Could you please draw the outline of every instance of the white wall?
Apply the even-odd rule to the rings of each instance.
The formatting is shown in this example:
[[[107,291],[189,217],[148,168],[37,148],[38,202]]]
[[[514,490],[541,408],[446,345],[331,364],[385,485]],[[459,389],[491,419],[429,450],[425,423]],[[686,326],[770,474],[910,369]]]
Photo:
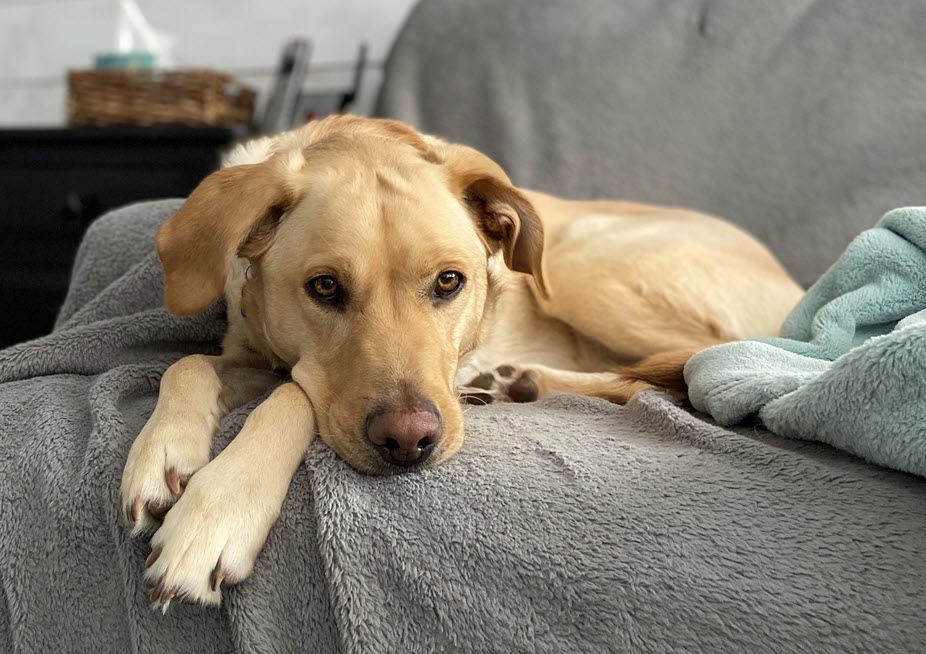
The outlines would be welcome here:
[[[144,14],[152,26],[178,37],[175,58],[178,66],[215,68],[230,72],[262,91],[270,85],[282,47],[290,37],[305,36],[313,42],[312,71],[306,81],[307,90],[346,86],[359,42],[365,40],[370,44],[370,67],[355,110],[365,112],[371,108],[381,77],[381,63],[396,33],[415,0],[137,0]],[[90,67],[96,53],[113,49],[118,5],[114,0],[0,0],[0,126],[62,125],[65,117],[65,70]]]

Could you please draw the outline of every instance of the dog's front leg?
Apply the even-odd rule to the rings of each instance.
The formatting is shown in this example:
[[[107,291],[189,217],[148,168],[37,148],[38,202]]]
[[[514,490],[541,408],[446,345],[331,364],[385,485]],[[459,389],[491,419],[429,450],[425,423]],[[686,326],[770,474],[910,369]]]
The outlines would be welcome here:
[[[314,436],[315,420],[309,400],[299,386],[290,382],[280,386],[250,414],[241,431],[223,452],[191,478],[184,494],[167,514],[161,527],[152,538],[152,553],[148,560],[146,578],[153,585],[152,602],[164,606],[174,598],[205,604],[218,604],[221,600],[220,585],[239,583],[248,576],[273,524],[277,519],[292,478]]]
[[[227,355],[217,356],[191,355],[177,361],[163,374],[156,408],[130,449],[123,475],[121,491],[123,509],[136,534],[154,529],[163,515],[179,498],[189,478],[209,461],[211,443],[220,421],[228,410],[261,396],[281,379],[269,369],[253,367],[261,363],[241,356]]]

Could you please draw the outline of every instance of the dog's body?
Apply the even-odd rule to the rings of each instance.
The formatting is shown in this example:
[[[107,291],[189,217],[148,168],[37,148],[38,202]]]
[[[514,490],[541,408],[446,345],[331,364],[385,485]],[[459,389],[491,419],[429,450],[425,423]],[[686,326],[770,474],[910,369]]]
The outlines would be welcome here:
[[[158,234],[168,308],[180,314],[196,313],[223,291],[227,300],[229,325],[221,357],[187,356],[165,372],[157,408],[131,450],[123,481],[123,502],[138,531],[150,527],[170,507],[154,538],[148,576],[156,582],[153,599],[165,605],[175,595],[201,602],[219,602],[219,584],[246,578],[277,515],[290,480],[315,432],[354,467],[372,473],[442,463],[460,448],[463,432],[458,393],[471,403],[532,400],[549,392],[573,392],[624,402],[639,390],[678,383],[681,367],[693,351],[719,342],[775,334],[802,292],[761,244],[725,221],[690,211],[619,202],[577,202],[515,189],[498,166],[476,151],[420,135],[400,123],[339,116],[238,148],[221,171],[206,180]],[[209,446],[219,418],[230,408],[264,394],[288,372],[293,380],[278,386],[252,414],[231,446],[209,463]]]
[[[624,402],[643,387],[628,379],[628,389],[617,379],[560,375],[555,372],[604,373],[662,354],[691,352],[722,342],[777,333],[784,316],[802,294],[763,246],[730,224],[710,216],[686,210],[620,202],[563,200],[535,192],[523,191],[542,219],[545,237],[544,264],[546,282],[551,289],[571,289],[545,297],[538,293],[531,277],[502,269],[505,280],[486,339],[462,362],[457,380],[462,387],[476,374],[514,363],[537,378],[541,395],[554,391],[573,392]]]

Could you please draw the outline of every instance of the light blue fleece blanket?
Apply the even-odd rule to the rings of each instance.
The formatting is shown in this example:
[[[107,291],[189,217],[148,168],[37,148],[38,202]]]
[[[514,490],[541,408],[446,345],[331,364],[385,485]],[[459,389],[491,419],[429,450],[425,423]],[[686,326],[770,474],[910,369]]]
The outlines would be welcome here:
[[[837,262],[815,283],[785,321],[780,338],[734,342],[710,348],[695,355],[684,369],[692,405],[727,427],[754,415],[771,431],[784,436],[821,441],[884,466],[926,476],[926,207],[895,209],[854,240]]]

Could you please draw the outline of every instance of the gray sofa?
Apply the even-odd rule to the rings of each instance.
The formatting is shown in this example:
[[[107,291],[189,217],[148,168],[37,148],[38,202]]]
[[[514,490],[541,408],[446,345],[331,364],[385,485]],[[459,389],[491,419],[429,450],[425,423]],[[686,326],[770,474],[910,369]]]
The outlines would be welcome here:
[[[385,478],[359,476],[318,442],[298,471],[280,518],[250,580],[225,592],[221,610],[175,605],[164,615],[149,610],[141,576],[147,545],[129,538],[118,507],[118,479],[130,444],[154,406],[159,378],[170,362],[190,351],[214,351],[222,330],[221,305],[189,320],[170,316],[161,306],[160,270],[153,252],[153,233],[179,200],[126,207],[95,222],[80,250],[68,299],[51,336],[0,351],[0,651],[23,652],[828,652],[921,651],[926,640],[926,480],[873,466],[821,444],[777,438],[757,428],[721,429],[657,393],[644,393],[625,407],[573,396],[555,396],[536,404],[475,407],[467,411],[467,440],[460,456],[434,472]],[[926,16],[918,3],[899,0],[886,7],[858,0],[761,3],[668,1],[430,0],[415,8],[388,61],[378,111],[481,148],[501,160],[518,183],[573,196],[613,196],[693,206],[725,215],[763,236],[806,284],[823,271],[850,238],[891,206],[913,203],[926,177],[926,151],[918,146],[926,109],[921,38]],[[216,449],[229,442],[254,404],[237,409],[223,421]]]

